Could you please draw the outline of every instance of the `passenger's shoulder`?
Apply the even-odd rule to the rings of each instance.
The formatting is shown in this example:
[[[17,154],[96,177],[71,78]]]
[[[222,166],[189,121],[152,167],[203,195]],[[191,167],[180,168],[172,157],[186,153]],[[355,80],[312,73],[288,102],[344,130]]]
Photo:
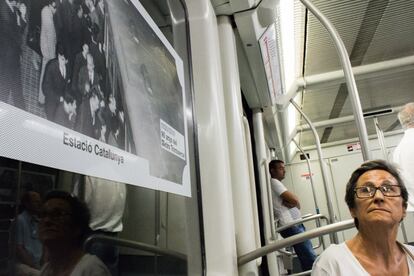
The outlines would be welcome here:
[[[72,275],[93,276],[110,276],[110,273],[106,267],[100,259],[94,255],[87,254],[86,253],[78,263],[75,269],[72,274]]]
[[[312,276],[338,275],[343,275],[342,272],[343,269],[341,264],[343,261],[348,249],[344,243],[340,244],[335,244],[331,245],[326,249],[322,253],[315,261],[312,271]]]
[[[348,250],[346,244],[344,243],[340,243],[342,244],[332,244],[325,250],[322,253],[319,257],[318,259],[333,260],[341,256],[342,255]]]
[[[410,245],[404,244],[404,247],[408,250],[413,254],[414,254],[414,246]]]

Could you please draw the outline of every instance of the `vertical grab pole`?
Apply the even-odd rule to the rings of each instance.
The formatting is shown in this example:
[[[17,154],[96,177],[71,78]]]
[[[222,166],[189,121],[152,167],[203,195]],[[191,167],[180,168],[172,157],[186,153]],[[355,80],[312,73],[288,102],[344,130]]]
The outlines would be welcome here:
[[[309,125],[310,129],[311,129],[314,136],[318,155],[320,164],[322,177],[324,185],[327,203],[329,218],[329,223],[333,223],[336,221],[336,217],[334,211],[331,197],[331,193],[330,186],[328,181],[326,165],[324,162],[321,147],[319,136],[315,128],[310,120],[293,99],[291,99],[290,102],[298,111],[304,118]],[[338,238],[336,233],[330,234],[331,243],[338,243]]]
[[[383,155],[383,159],[386,160],[388,160],[388,155],[386,149],[384,135],[382,130],[379,125],[378,119],[377,117],[373,117],[373,120],[376,131],[378,142],[380,146]]]
[[[383,130],[380,128],[377,117],[375,117],[373,118],[378,140],[381,150],[383,154],[384,159],[388,161],[388,155],[386,150],[384,134]],[[400,224],[403,237],[405,243],[408,243],[408,239],[404,222],[403,220]]]
[[[310,161],[306,154],[302,148],[296,141],[295,139],[292,140],[296,146],[304,156],[307,163],[307,164],[312,191],[316,212],[316,214],[320,214],[320,210],[318,205],[317,200],[315,188],[313,180],[311,167],[310,165]],[[326,248],[323,237],[321,235],[319,238],[321,244],[322,244],[324,250]],[[319,217],[316,221],[316,226],[319,227],[321,226]]]
[[[305,7],[311,11],[313,15],[317,18],[326,29],[330,35],[335,45],[338,52],[343,69],[352,106],[360,141],[362,154],[364,161],[371,160],[370,153],[368,147],[368,136],[361,106],[354,76],[353,74],[351,65],[346,48],[337,31],[333,25],[310,1],[306,0],[300,0]]]
[[[309,175],[314,201],[316,212],[318,214],[320,214],[320,210],[317,202],[315,189],[313,180],[311,168],[309,159],[306,154],[303,150],[301,146],[297,143],[295,139],[292,140],[301,153],[303,154],[306,160],[308,169]]]
[[[253,109],[253,127],[254,139],[257,162],[258,175],[259,179],[263,219],[263,228],[265,244],[267,245],[275,241],[273,207],[271,199],[271,190],[269,189],[268,178],[268,174],[266,150],[263,121],[263,115],[261,109]],[[276,255],[274,252],[266,256],[268,264],[268,272],[279,271]]]

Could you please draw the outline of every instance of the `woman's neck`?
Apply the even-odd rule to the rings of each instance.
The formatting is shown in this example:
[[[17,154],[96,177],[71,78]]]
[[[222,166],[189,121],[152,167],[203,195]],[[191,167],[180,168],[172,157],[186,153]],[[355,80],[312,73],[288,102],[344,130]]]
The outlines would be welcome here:
[[[378,231],[374,235],[371,233],[360,233],[351,240],[350,239],[349,243],[361,248],[363,250],[370,254],[367,256],[374,256],[379,255],[384,253],[388,254],[392,252],[392,250],[398,249],[396,242],[396,237],[392,233],[386,232],[386,233]]]
[[[81,248],[72,245],[67,247],[56,246],[49,247],[47,248],[48,252],[49,260],[50,267],[55,274],[64,275],[70,275],[70,273],[85,253]]]
[[[352,239],[346,242],[348,247],[364,267],[371,263],[384,265],[384,269],[390,268],[400,262],[404,256],[402,250],[398,245],[396,241],[397,233],[398,228],[394,229],[386,229],[379,227],[377,229],[370,231],[360,230],[358,234]]]

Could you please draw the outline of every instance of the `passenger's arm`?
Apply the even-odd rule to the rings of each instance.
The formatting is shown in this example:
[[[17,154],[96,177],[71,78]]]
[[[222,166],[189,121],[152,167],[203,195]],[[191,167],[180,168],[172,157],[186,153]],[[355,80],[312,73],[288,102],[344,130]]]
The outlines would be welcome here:
[[[291,208],[296,207],[300,209],[300,203],[298,198],[296,195],[289,191],[285,191],[279,196],[283,199],[282,200],[283,205],[289,208]]]

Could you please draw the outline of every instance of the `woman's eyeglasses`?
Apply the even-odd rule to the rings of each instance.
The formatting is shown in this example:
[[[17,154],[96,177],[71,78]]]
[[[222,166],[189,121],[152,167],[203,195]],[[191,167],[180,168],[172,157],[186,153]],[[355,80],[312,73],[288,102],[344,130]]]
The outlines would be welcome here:
[[[40,218],[38,219],[43,219],[47,217],[51,219],[59,219],[65,216],[68,216],[72,214],[72,213],[63,210],[55,209],[53,210],[47,211],[45,210],[41,211],[38,216]]]
[[[397,197],[401,196],[401,187],[398,185],[382,185],[378,187],[372,186],[366,186],[355,188],[354,191],[358,199],[359,198],[372,198],[376,194],[377,190],[380,190],[383,195],[387,197]]]

